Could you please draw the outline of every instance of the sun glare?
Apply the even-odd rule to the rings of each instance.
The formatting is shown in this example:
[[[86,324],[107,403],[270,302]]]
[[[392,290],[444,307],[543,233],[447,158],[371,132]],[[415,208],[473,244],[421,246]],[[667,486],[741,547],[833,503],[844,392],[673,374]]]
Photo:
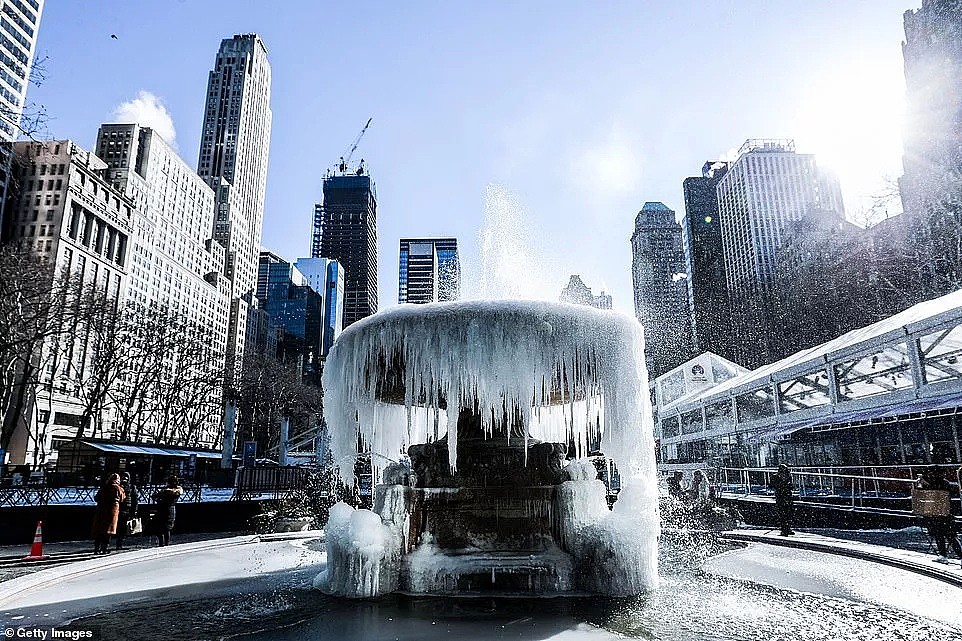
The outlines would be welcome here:
[[[840,181],[848,217],[857,222],[864,222],[866,213],[883,195],[892,191],[892,184],[901,173],[902,133],[904,124],[904,80],[899,69],[866,62],[838,67],[810,84],[805,98],[800,105],[794,129],[797,146],[800,152],[815,153],[820,165],[834,172]],[[898,199],[888,199],[876,216],[893,215],[900,212]]]

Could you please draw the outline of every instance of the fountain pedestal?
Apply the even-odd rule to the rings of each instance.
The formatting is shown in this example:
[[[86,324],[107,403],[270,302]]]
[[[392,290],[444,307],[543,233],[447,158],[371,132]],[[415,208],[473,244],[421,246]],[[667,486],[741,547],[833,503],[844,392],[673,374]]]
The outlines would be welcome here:
[[[478,412],[461,410],[458,420],[458,468],[451,472],[448,455],[448,436],[434,443],[412,446],[409,450],[417,484],[409,493],[409,541],[423,546],[407,559],[401,575],[401,587],[416,592],[458,592],[494,589],[501,591],[538,593],[571,589],[571,558],[556,545],[551,512],[558,485],[564,480],[562,466],[567,447],[558,443],[543,443],[527,437],[524,425],[513,425],[510,439],[505,431],[485,436]]]

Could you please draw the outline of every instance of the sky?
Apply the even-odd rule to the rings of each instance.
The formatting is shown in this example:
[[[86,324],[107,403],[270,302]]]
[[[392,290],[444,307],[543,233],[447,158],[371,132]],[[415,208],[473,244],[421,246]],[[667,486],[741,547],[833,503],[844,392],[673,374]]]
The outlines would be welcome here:
[[[468,296],[479,292],[482,271],[479,249],[487,202],[489,218],[512,221],[485,232],[484,243],[522,252],[528,294],[555,300],[572,273],[613,295],[615,309],[632,312],[630,237],[635,216],[645,201],[661,201],[682,215],[682,179],[699,174],[704,161],[730,157],[746,138],[792,137],[799,152],[813,153],[840,177],[849,218],[861,222],[865,208],[901,174],[903,11],[920,6],[920,0],[676,0],[672,2],[580,2],[529,0],[522,2],[346,2],[222,0],[46,0],[37,52],[45,59],[45,80],[28,95],[28,102],[43,104],[49,115],[48,134],[93,149],[99,123],[137,119],[163,133],[190,166],[196,166],[207,79],[222,38],[255,31],[266,41],[272,70],[272,133],[262,246],[291,260],[309,254],[313,205],[320,200],[322,174],[343,155],[368,118],[374,120],[355,154],[364,158],[377,185],[380,307],[397,302],[398,239],[405,236],[450,235],[459,238]]]

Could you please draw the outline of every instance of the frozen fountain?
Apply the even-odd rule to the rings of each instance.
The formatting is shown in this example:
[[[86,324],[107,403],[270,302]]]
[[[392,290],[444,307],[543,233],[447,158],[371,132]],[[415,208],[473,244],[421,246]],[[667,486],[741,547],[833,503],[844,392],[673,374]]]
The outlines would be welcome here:
[[[483,591],[546,594],[576,591],[613,595],[636,595],[656,586],[658,521],[653,442],[641,328],[632,317],[578,306],[527,301],[477,301],[396,307],[354,324],[337,339],[324,371],[324,407],[335,456],[342,464],[342,478],[351,478],[359,438],[378,460],[397,461],[384,469],[383,482],[376,487],[373,512],[339,504],[332,509],[327,530],[328,566],[314,584],[331,593],[352,598],[374,597],[396,591],[426,594],[474,593]],[[591,444],[599,444],[620,469],[623,488],[613,510],[608,510],[606,488],[585,456]],[[406,451],[411,465],[400,462]]]

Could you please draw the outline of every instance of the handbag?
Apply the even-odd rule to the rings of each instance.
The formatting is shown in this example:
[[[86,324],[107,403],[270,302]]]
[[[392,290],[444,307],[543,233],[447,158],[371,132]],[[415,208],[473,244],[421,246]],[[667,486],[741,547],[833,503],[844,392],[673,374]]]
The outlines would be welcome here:
[[[138,534],[143,531],[142,524],[142,520],[138,516],[127,521],[126,525],[127,527],[127,534],[130,535]]]

